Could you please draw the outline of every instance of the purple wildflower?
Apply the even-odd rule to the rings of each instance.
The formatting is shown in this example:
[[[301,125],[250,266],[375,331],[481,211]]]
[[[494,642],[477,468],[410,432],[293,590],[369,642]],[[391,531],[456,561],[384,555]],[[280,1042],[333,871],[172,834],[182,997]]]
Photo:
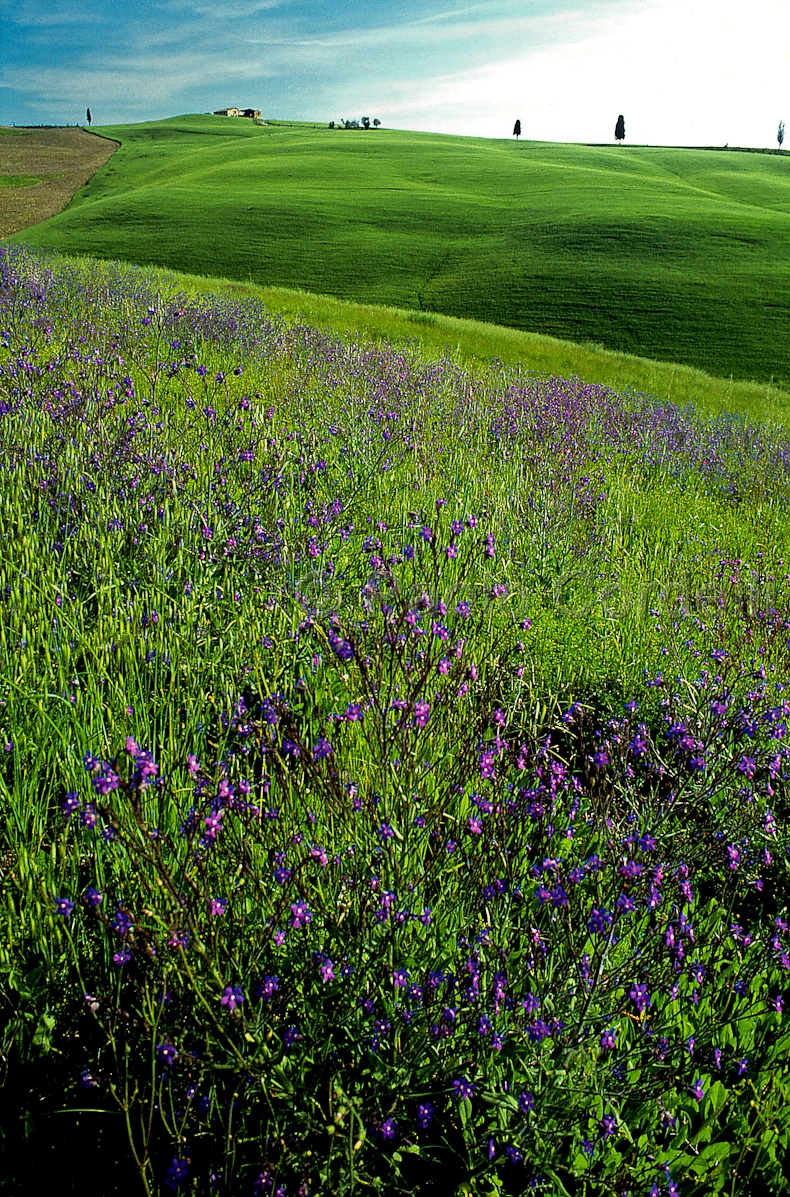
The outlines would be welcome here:
[[[289,1049],[294,1046],[297,1041],[301,1038],[301,1034],[297,1026],[293,1025],[287,1027],[283,1034],[283,1042],[286,1048]]]
[[[435,1111],[431,1102],[426,1102],[418,1105],[417,1110],[417,1122],[420,1129],[425,1129],[433,1122],[435,1115]]]
[[[178,1053],[176,1049],[172,1044],[166,1043],[156,1044],[156,1053],[158,1058],[167,1066],[172,1065],[178,1058]]]
[[[322,981],[325,983],[335,979],[334,966],[332,961],[326,956],[321,962],[319,967]]]
[[[227,985],[225,988],[221,997],[221,1004],[229,1013],[242,1005],[245,1000],[243,992],[240,987]]]
[[[599,909],[593,909],[590,917],[587,922],[587,926],[589,931],[594,934],[605,934],[612,922],[612,915],[604,908]]]
[[[65,799],[60,808],[64,816],[68,820],[80,808],[80,799],[76,793],[67,793]]]
[[[617,1124],[617,1120],[615,1116],[610,1114],[606,1114],[598,1121],[599,1133],[599,1138],[605,1139],[613,1135],[615,1132]]]
[[[651,1003],[651,998],[646,984],[639,984],[635,983],[629,992],[629,996],[634,1005],[639,1013],[644,1012]]]
[[[265,975],[262,982],[258,987],[255,995],[265,1001],[269,1001],[279,989],[279,977]]]
[[[322,760],[328,757],[334,752],[331,744],[325,737],[320,737],[313,748],[313,756],[316,761]]]
[[[308,926],[312,921],[313,915],[309,909],[305,900],[300,898],[297,902],[291,905],[291,917],[289,921],[291,926],[296,929]]]
[[[188,1178],[189,1174],[188,1159],[178,1157],[174,1157],[171,1162],[164,1179],[164,1183],[166,1187],[174,1190],[179,1187]]]

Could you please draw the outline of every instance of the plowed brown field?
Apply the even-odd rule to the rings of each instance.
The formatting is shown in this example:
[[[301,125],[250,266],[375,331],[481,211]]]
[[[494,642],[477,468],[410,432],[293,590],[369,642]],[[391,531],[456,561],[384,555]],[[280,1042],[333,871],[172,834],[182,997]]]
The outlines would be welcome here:
[[[73,196],[106,161],[118,147],[117,143],[77,128],[14,129],[0,128],[0,238],[45,220],[62,210]],[[5,181],[21,177],[38,179],[35,183],[3,185]]]

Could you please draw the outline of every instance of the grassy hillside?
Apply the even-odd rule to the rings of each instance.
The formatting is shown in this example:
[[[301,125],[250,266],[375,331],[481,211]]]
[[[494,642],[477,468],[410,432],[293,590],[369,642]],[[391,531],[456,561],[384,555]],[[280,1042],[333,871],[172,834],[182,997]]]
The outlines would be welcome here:
[[[389,306],[358,303],[303,291],[158,270],[155,275],[163,295],[182,290],[190,295],[217,294],[261,299],[271,312],[346,337],[350,335],[399,347],[418,346],[421,354],[431,359],[451,357],[474,370],[496,361],[544,375],[574,376],[621,391],[635,391],[683,407],[689,404],[710,415],[737,413],[747,420],[790,425],[790,394],[779,386],[717,377],[694,367],[617,352],[589,342],[585,344],[484,322]]]
[[[700,414],[573,380],[539,379],[496,363],[478,370],[272,318],[252,297],[168,294],[160,271],[52,258],[0,247],[0,861],[0,1171],[3,1193],[339,1197],[510,1197],[674,1193],[739,1197],[789,1193],[790,774],[788,607],[790,440],[788,432]]]
[[[102,129],[123,146],[62,214],[17,239],[65,251],[150,263],[198,274],[215,275],[486,321],[698,367],[720,375],[790,383],[790,167],[783,156],[664,148],[583,146],[484,140],[395,131],[347,132],[301,124],[256,125],[217,117],[188,116],[155,123]]]

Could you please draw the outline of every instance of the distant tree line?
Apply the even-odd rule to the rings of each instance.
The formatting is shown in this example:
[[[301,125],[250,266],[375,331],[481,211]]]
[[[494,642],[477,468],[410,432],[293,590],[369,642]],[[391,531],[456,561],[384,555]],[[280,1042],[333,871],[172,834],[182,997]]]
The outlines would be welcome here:
[[[621,113],[617,119],[614,135],[616,142],[623,142],[625,138],[625,124],[624,117]],[[785,136],[785,123],[780,119],[777,132],[777,141],[781,152]],[[520,123],[518,120],[514,129],[514,135],[520,134]]]
[[[364,116],[359,119],[335,121],[329,121],[329,129],[341,128],[339,129],[363,129],[378,128],[381,123],[377,117],[372,120],[368,116]]]

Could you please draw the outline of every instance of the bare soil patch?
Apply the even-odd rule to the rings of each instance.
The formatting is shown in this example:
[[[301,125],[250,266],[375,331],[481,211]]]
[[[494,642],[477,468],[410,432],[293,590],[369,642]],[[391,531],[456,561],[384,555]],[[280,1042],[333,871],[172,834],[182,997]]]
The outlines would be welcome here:
[[[118,147],[118,143],[100,137],[79,128],[9,129],[0,128],[0,237],[7,236],[46,219],[60,212],[73,196],[106,161]],[[32,177],[38,181],[14,186],[17,177]]]

